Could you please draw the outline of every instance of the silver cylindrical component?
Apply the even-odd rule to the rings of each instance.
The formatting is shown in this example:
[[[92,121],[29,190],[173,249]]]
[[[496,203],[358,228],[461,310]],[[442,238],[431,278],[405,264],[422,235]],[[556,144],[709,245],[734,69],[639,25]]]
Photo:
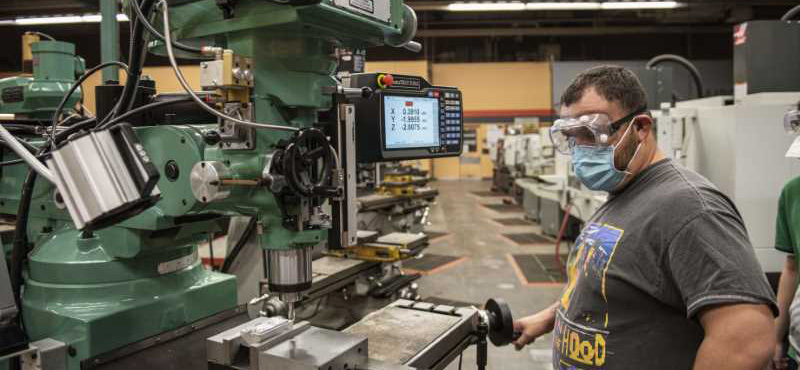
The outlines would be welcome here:
[[[65,205],[77,229],[100,228],[119,222],[140,212],[154,203],[154,198],[160,194],[156,184],[159,177],[158,172],[130,126],[126,124],[115,126],[109,129],[91,132],[72,139],[52,152],[47,164],[61,199],[61,203]]]
[[[214,161],[202,161],[195,164],[192,169],[190,175],[190,181],[192,192],[197,200],[206,203],[227,198],[230,194],[230,188],[222,183],[224,179],[230,178],[230,171],[223,163]]]
[[[267,251],[269,291],[273,293],[278,293],[283,301],[288,303],[300,301],[301,297],[300,293],[310,288],[312,281],[312,256],[310,247],[299,248],[280,250],[273,250],[271,249]]]

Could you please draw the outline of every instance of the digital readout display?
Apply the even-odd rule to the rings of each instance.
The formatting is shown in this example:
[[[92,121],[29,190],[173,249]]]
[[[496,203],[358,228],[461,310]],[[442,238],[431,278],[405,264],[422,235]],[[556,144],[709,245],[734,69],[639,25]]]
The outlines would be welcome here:
[[[384,126],[385,149],[421,148],[440,146],[439,123],[438,119],[439,109],[439,100],[435,98],[398,96],[384,96]]]

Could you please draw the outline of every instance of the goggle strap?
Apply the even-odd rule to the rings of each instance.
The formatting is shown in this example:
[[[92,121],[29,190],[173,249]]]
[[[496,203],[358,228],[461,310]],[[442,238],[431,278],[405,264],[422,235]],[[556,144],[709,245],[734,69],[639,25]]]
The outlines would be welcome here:
[[[611,134],[615,133],[622,125],[631,121],[632,119],[641,114],[647,112],[647,108],[645,104],[624,117],[616,121],[612,122],[609,126],[612,130],[611,129]]]

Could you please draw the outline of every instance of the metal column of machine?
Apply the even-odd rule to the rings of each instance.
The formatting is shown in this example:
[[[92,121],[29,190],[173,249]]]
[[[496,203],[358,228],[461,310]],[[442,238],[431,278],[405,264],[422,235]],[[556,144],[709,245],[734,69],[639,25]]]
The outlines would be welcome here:
[[[117,21],[118,6],[118,2],[114,0],[100,0],[101,22],[101,31],[100,35],[101,39],[101,59],[103,63],[112,61],[119,60],[119,25]],[[103,81],[115,80],[119,79],[119,68],[115,66],[102,70],[102,77]]]

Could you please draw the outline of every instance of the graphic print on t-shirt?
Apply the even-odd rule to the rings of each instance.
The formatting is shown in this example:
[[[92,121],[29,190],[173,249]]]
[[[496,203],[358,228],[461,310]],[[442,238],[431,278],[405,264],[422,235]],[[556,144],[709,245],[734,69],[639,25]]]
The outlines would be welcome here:
[[[606,330],[608,323],[608,317],[606,283],[606,274],[616,248],[625,231],[607,224],[590,223],[581,233],[575,243],[573,255],[567,265],[568,283],[563,292],[560,306],[557,312],[553,341],[554,351],[553,363],[555,369],[603,369],[607,353],[613,353],[613,349],[608,352],[606,346],[610,332]]]

